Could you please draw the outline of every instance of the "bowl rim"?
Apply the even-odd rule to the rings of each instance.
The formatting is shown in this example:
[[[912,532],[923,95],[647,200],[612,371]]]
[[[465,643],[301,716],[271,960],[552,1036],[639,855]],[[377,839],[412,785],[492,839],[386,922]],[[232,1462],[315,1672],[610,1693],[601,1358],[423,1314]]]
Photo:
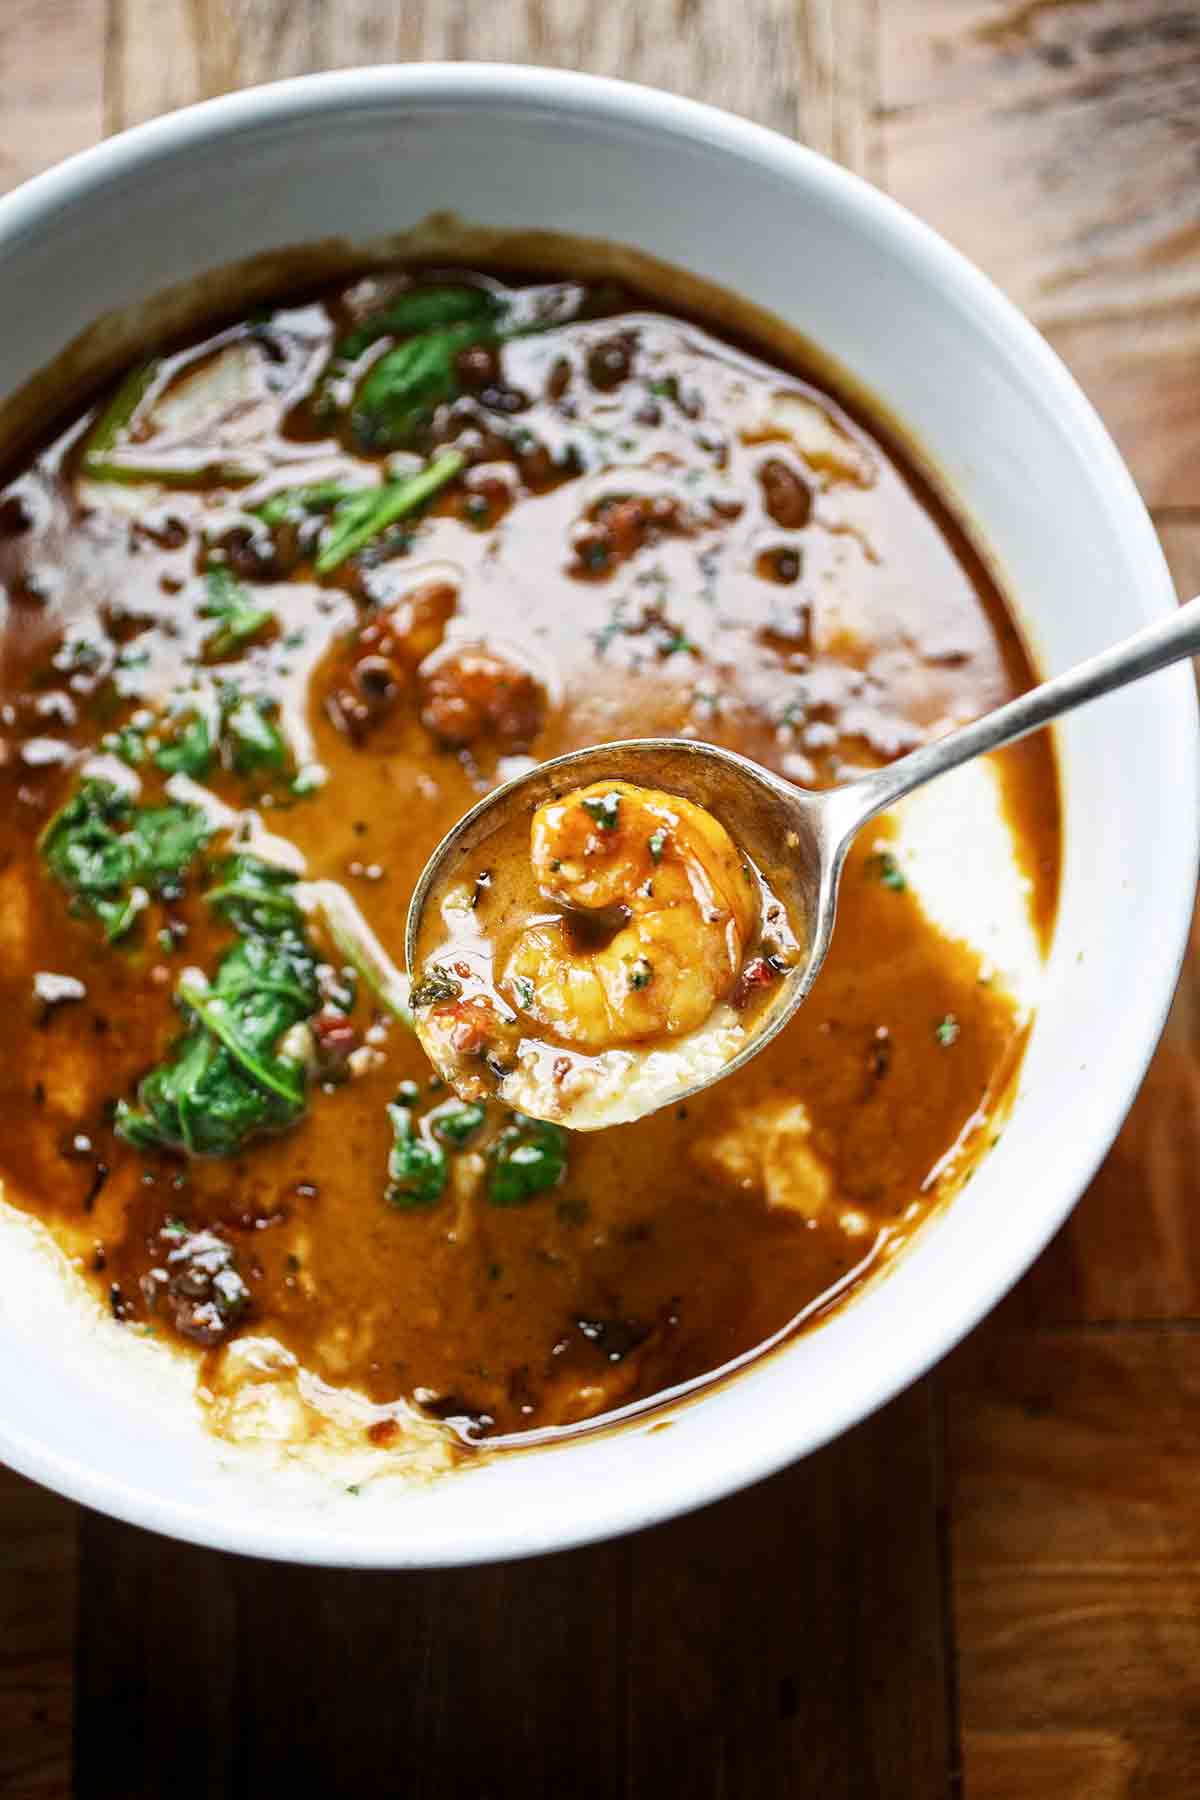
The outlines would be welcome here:
[[[729,112],[647,86],[578,72],[509,63],[387,64],[300,76],[204,101],[140,124],[72,156],[0,199],[0,258],[19,241],[53,228],[55,216],[145,167],[254,128],[327,114],[361,113],[401,103],[548,111],[645,129],[747,161],[789,183],[801,182],[858,215],[867,229],[905,249],[982,316],[1042,379],[1145,562],[1147,592],[1158,591],[1164,613],[1177,599],[1156,532],[1131,476],[1093,406],[1042,335],[979,269],[898,202],[817,152]],[[555,1531],[532,1536],[519,1520],[486,1516],[468,1540],[460,1529],[407,1540],[401,1526],[352,1539],[324,1533],[319,1513],[304,1522],[265,1510],[252,1527],[189,1501],[166,1499],[49,1446],[0,1420],[0,1458],[18,1472],[120,1520],[207,1547],[279,1560],[347,1567],[443,1567],[522,1558],[603,1540],[693,1511],[777,1471],[863,1420],[931,1368],[1004,1296],[1059,1228],[1109,1149],[1124,1119],[1124,1110],[1063,1150],[1053,1202],[996,1246],[985,1270],[968,1271],[954,1303],[919,1318],[832,1424],[796,1445],[796,1433],[782,1428],[767,1443],[727,1441],[705,1478],[663,1502],[600,1483],[592,1503]],[[1187,945],[1200,847],[1200,733],[1194,684],[1186,666],[1157,679],[1174,738],[1173,796],[1178,822],[1157,866],[1158,954],[1140,973],[1138,1026],[1117,1047],[1128,1105],[1136,1093],[1161,1034]]]

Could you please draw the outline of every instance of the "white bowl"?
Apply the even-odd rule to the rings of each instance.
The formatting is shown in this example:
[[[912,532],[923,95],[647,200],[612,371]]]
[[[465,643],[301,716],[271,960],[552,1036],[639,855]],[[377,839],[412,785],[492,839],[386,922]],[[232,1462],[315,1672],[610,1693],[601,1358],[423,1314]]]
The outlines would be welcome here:
[[[542,228],[633,245],[738,292],[801,329],[880,398],[938,464],[1000,569],[1040,663],[1052,672],[1168,611],[1176,601],[1155,535],[1130,478],[1089,403],[1039,336],[980,274],[903,209],[820,157],[730,116],[635,86],[527,68],[423,65],[327,75],[246,92],[170,115],[82,154],[0,202],[0,396],[12,391],[99,316],[205,271],[275,248],[337,237],[368,241],[444,207],[480,224]],[[890,1274],[822,1328],[681,1411],[668,1432],[630,1428],[546,1452],[515,1456],[380,1505],[305,1508],[283,1503],[270,1481],[230,1490],[197,1429],[167,1429],[122,1381],[102,1389],[98,1362],[65,1342],[61,1316],[0,1286],[0,1458],[90,1506],[188,1540],[294,1561],[390,1567],[462,1563],[548,1551],[646,1525],[715,1499],[811,1451],[868,1414],[934,1363],[1000,1298],[1060,1225],[1106,1151],[1145,1073],[1172,993],[1190,919],[1197,857],[1197,720],[1191,672],[1184,666],[1075,716],[1061,731],[1066,854],[1055,945],[1011,1120],[998,1149]]]

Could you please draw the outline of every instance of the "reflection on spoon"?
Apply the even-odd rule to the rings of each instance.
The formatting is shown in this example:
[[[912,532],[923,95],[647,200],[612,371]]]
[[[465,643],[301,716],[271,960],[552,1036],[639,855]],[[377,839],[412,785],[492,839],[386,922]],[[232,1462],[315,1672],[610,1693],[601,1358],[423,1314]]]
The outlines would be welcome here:
[[[942,773],[1027,735],[1067,711],[1200,650],[1200,598],[1170,617],[936,742],[843,788],[807,793],[733,752],[690,740],[632,740],[575,752],[544,764],[489,794],[442,840],[413,892],[406,936],[416,1030],[440,1074],[468,1099],[495,1093],[522,1112],[584,1130],[629,1121],[687,1097],[741,1066],[783,1027],[809,992],[829,949],[842,864],[853,837],[866,821]]]

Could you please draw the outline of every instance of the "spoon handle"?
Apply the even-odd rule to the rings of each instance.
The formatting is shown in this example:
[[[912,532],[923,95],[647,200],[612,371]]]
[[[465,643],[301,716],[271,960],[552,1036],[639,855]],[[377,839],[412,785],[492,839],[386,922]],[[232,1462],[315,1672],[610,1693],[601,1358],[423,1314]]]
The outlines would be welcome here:
[[[921,785],[981,754],[1011,744],[1079,706],[1200,651],[1200,600],[1200,596],[1179,607],[1178,611],[957,730],[856,781],[840,791],[854,815],[850,831]]]

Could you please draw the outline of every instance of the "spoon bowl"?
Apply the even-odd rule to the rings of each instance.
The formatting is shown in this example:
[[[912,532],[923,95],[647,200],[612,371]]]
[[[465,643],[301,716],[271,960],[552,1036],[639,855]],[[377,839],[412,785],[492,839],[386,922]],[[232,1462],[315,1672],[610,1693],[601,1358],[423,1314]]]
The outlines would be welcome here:
[[[977,756],[1013,743],[1076,707],[1200,651],[1200,597],[1160,624],[1155,624],[994,711],[843,787],[817,792],[799,789],[742,755],[692,739],[638,739],[607,743],[554,758],[494,790],[466,814],[436,848],[413,892],[405,929],[409,972],[416,968],[424,912],[433,891],[468,867],[495,832],[523,814],[528,821],[539,806],[597,781],[620,780],[687,798],[714,816],[767,879],[783,904],[802,954],[774,988],[741,1049],[700,1076],[657,1088],[642,1112],[679,1102],[735,1072],[777,1035],[809,994],[828,952],[836,916],[838,885],[848,849],[861,825],[917,788]]]
[[[837,881],[853,832],[846,830],[848,788],[821,793],[803,791],[739,754],[709,743],[686,739],[632,739],[577,750],[548,761],[495,789],[470,810],[435,850],[413,892],[406,927],[406,956],[410,973],[418,967],[420,933],[427,903],[434,889],[472,871],[493,834],[518,811],[530,819],[539,807],[593,782],[616,779],[692,800],[724,825],[739,848],[764,875],[785,909],[802,954],[773,987],[744,1048],[712,1075],[662,1092],[661,1106],[680,1101],[741,1066],[782,1029],[809,992],[827,952],[835,918]]]

